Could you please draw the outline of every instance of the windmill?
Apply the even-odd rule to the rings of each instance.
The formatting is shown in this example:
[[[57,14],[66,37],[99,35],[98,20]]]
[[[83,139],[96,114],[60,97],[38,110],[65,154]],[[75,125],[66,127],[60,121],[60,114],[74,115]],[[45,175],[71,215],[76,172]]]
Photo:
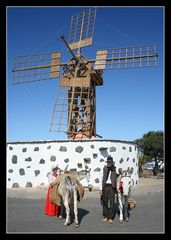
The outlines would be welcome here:
[[[71,55],[71,59],[66,62],[61,62],[61,52],[54,52],[28,55],[15,57],[14,61],[13,78],[13,84],[17,84],[33,82],[50,79],[60,78],[50,125],[50,131],[55,132],[63,132],[67,134],[68,138],[77,139],[78,135],[83,139],[90,139],[94,137],[99,136],[96,132],[96,86],[103,86],[103,71],[108,70],[130,68],[152,67],[157,65],[157,58],[158,56],[155,45],[141,46],[134,46],[122,48],[113,48],[101,50],[97,50],[95,58],[89,59],[82,54],[82,48],[92,45],[95,26],[96,14],[96,8],[91,8],[73,16],[72,15],[68,40],[62,35],[61,39],[66,46]]]

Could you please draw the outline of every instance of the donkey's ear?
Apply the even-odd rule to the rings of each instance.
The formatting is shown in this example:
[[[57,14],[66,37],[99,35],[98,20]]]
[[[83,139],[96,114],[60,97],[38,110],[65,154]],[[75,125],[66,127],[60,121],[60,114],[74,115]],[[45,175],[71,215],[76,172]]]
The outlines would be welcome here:
[[[69,165],[68,163],[63,171],[64,173],[68,171],[67,170]]]

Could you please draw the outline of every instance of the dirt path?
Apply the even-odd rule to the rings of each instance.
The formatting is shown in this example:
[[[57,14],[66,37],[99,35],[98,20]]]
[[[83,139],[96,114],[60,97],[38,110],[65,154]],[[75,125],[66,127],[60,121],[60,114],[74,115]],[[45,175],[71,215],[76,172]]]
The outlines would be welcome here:
[[[150,178],[145,178],[141,177],[140,179],[139,177],[139,184],[132,189],[132,196],[137,195],[146,194],[152,192],[159,192],[164,191],[164,179]]]
[[[133,196],[145,194],[152,192],[159,192],[164,191],[164,179],[148,178],[141,178],[139,179],[139,183],[138,185],[133,187],[131,196],[132,195]],[[46,198],[47,188],[48,187],[42,187],[38,188],[11,188],[7,189],[6,194],[7,198],[17,198],[44,199]],[[99,197],[99,193],[96,191],[92,191],[90,192],[87,190],[86,189],[84,198],[92,198]]]

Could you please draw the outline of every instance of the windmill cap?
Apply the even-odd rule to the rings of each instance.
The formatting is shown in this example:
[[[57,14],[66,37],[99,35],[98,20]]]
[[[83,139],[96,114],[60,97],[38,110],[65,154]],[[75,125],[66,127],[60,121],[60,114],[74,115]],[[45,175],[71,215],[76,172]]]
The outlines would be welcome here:
[[[108,155],[107,160],[106,162],[109,163],[114,163],[113,159],[110,155],[109,157]]]

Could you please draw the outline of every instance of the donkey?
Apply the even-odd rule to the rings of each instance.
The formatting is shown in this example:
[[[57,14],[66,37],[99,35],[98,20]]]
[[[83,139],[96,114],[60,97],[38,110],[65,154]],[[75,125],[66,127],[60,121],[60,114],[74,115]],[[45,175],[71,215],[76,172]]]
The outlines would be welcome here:
[[[75,210],[74,211],[75,223],[76,227],[79,227],[78,216],[78,211],[77,207],[78,199],[78,187],[77,183],[75,179],[79,180],[79,181],[84,178],[90,177],[90,173],[91,169],[86,170],[88,169],[78,172],[73,172],[75,173],[68,171],[63,172],[66,173],[63,175],[58,187],[58,192],[62,199],[63,205],[65,206],[66,212],[66,220],[64,224],[66,226],[70,224],[71,223],[70,218],[71,209]],[[63,206],[61,206],[62,208],[63,211]],[[72,177],[73,175],[73,179]]]
[[[128,221],[128,198],[130,197],[131,191],[131,187],[133,186],[133,182],[132,182],[130,174],[126,171],[120,171],[118,176],[117,179],[117,201],[119,205],[119,223],[123,223],[123,221],[129,222]]]
[[[76,182],[69,176],[63,176],[60,183],[58,187],[58,191],[61,197],[66,210],[66,220],[64,224],[66,226],[70,224],[70,208],[73,207],[74,207],[75,223],[77,228],[79,226],[78,219],[77,201],[77,189]]]

